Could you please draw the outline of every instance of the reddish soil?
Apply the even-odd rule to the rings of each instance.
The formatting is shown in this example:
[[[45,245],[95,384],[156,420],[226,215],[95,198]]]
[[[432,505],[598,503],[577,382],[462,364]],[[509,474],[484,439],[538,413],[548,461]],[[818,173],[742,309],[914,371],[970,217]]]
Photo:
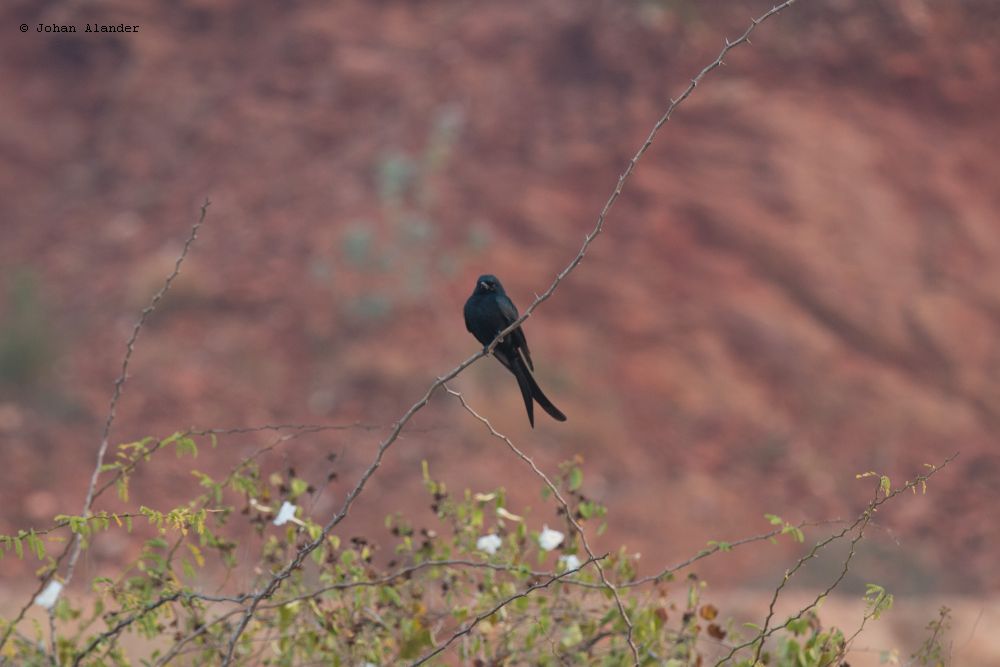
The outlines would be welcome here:
[[[49,525],[53,514],[80,510],[125,342],[138,313],[170,269],[202,200],[212,198],[205,225],[174,289],[143,329],[113,432],[115,443],[190,427],[250,426],[279,422],[390,425],[441,375],[477,349],[461,321],[461,307],[477,273],[496,272],[523,308],[576,253],[623,168],[671,97],[767,4],[712,2],[435,3],[431,2],[246,3],[202,0],[141,5],[122,1],[92,4],[13,3],[2,6],[0,138],[0,329],[26,331],[38,359],[0,384],[0,533]],[[528,428],[514,381],[493,361],[479,362],[453,384],[546,469],[578,453],[585,458],[586,492],[610,506],[610,529],[596,543],[640,551],[645,572],[682,559],[713,539],[734,539],[766,529],[765,511],[793,520],[847,517],[860,510],[873,488],[854,474],[875,469],[898,483],[956,452],[962,453],[921,495],[900,498],[883,511],[846,585],[888,580],[898,593],[996,591],[1000,468],[996,436],[1000,418],[1000,120],[1000,12],[995,2],[842,1],[797,4],[767,23],[682,105],[638,167],[585,261],[526,325],[541,384],[570,420]],[[532,523],[556,520],[525,467],[449,396],[436,395],[392,449],[357,504],[345,531],[382,536],[381,518],[393,509],[424,505],[420,460],[453,488],[510,488],[514,512],[533,504]],[[338,476],[311,509],[328,517],[371,458],[384,428],[305,435],[277,447],[268,467],[290,465],[321,487],[334,451]],[[189,460],[168,455],[138,470],[131,503],[166,508],[198,491]],[[765,546],[701,569],[715,583],[769,586],[799,551]],[[227,435],[216,450],[204,449],[194,465],[221,474],[273,434]],[[141,23],[135,35],[38,34],[35,24]],[[88,575],[129,555],[129,542],[111,535],[95,544]],[[36,288],[25,317],[13,293],[27,282]],[[4,559],[4,577],[33,569]],[[819,583],[839,566],[832,560],[812,574]]]

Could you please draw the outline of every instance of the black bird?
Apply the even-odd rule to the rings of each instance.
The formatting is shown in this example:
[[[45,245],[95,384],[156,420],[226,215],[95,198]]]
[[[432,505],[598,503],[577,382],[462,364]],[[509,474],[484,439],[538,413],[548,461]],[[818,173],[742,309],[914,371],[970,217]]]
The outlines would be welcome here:
[[[507,295],[501,283],[495,276],[487,274],[478,277],[474,291],[464,305],[464,317],[467,328],[485,348],[505,329],[518,318],[518,311]],[[493,355],[517,378],[532,429],[534,425],[533,400],[537,402],[550,416],[559,421],[566,421],[566,417],[544,394],[532,376],[533,365],[523,330],[519,327],[506,335],[494,348]]]

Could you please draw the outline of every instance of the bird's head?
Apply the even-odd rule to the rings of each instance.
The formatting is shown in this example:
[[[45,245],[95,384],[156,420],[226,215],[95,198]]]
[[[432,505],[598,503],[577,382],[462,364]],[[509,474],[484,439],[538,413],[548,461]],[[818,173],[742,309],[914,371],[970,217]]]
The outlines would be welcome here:
[[[500,282],[494,275],[488,274],[484,274],[479,277],[476,284],[475,293],[481,294],[492,293],[498,293],[503,294],[504,292],[503,288]]]

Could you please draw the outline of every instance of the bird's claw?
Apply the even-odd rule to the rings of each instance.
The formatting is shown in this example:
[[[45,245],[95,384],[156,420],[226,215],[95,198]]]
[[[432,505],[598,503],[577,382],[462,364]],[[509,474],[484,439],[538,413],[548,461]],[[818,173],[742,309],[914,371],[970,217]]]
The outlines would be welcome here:
[[[490,352],[491,343],[483,347],[483,351],[484,355],[489,356]],[[502,337],[495,341],[495,345],[494,347],[499,345],[504,342],[504,338]]]

